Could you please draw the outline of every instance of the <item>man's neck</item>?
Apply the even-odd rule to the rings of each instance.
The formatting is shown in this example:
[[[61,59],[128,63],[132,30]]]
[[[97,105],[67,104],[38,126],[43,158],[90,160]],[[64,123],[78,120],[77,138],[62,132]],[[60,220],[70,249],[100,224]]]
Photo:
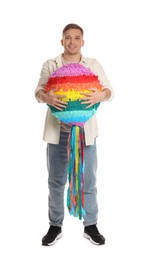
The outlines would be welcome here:
[[[64,53],[63,52],[62,56],[65,61],[75,63],[79,63],[81,59],[81,54],[71,55]]]

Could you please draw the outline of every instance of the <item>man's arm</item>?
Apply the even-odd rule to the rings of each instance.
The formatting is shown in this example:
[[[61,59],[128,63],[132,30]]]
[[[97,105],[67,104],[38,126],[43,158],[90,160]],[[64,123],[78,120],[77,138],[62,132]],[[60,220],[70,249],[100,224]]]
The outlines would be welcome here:
[[[103,89],[104,92],[105,90],[106,97],[103,101],[107,100],[110,101],[112,100],[114,96],[113,89],[111,85],[109,80],[108,79],[102,66],[97,60],[94,60],[93,67],[93,72],[97,75],[101,85],[102,85]]]
[[[51,71],[52,69],[50,67],[50,62],[48,61],[46,61],[43,65],[40,75],[40,79],[39,80],[38,85],[35,90],[35,96],[36,98],[39,102],[49,104],[56,108],[56,109],[61,110],[66,107],[67,103],[63,101],[60,99],[65,97],[65,95],[55,95],[56,88],[55,90],[52,90],[46,93],[45,88],[46,82],[47,84],[48,79],[53,71]]]
[[[62,109],[66,108],[67,103],[61,100],[63,98],[65,98],[65,95],[56,95],[54,92],[57,90],[52,90],[46,93],[47,92],[43,89],[42,89],[37,92],[36,96],[39,101],[40,102],[48,104],[54,107],[59,110],[64,110]]]
[[[105,95],[104,96],[102,100],[102,101],[106,101],[109,100],[112,94],[110,89],[106,88],[105,87],[102,91]]]
[[[109,99],[110,99],[111,95],[111,90],[107,88],[102,89],[104,90],[100,90],[93,88],[95,89],[89,89],[92,91],[88,93],[89,92],[86,92],[82,93],[84,92],[80,93],[85,96],[82,98],[80,98],[81,104],[88,104],[88,106],[86,108],[92,107],[94,104],[101,102],[106,101]]]

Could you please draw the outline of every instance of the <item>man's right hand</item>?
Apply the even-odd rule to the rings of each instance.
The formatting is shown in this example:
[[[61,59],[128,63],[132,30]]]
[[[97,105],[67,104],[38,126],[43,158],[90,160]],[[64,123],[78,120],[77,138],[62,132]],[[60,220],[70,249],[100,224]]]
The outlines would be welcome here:
[[[60,99],[67,97],[64,95],[57,95],[53,92],[55,92],[55,90],[52,90],[46,93],[45,92],[45,91],[40,90],[38,94],[38,98],[41,99],[42,102],[50,105],[54,107],[59,110],[64,110],[62,109],[66,108],[67,104],[68,103],[63,101]]]

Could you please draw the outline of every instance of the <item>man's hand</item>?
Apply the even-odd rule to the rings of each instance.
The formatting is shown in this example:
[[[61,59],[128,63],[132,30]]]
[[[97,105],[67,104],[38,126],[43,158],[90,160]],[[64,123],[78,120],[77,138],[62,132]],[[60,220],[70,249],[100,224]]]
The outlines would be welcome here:
[[[67,97],[64,95],[56,95],[54,92],[57,90],[52,90],[46,93],[45,92],[39,93],[39,95],[43,103],[46,103],[54,107],[59,110],[63,110],[65,107],[66,109],[67,103],[63,101],[61,101],[61,99]]]
[[[95,104],[105,100],[106,99],[106,95],[105,91],[102,91],[94,88],[92,89],[93,88],[87,90],[89,90],[92,92],[86,92],[82,93],[84,92],[80,93],[85,96],[82,98],[79,99],[81,100],[85,100],[80,103],[82,104],[87,104],[89,105],[85,108],[89,108],[91,107]]]

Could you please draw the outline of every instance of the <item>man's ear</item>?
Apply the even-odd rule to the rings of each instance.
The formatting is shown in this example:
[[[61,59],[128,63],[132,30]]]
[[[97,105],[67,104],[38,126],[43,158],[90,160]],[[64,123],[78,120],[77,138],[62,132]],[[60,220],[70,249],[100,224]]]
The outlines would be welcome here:
[[[61,41],[61,45],[63,46],[63,38]]]

